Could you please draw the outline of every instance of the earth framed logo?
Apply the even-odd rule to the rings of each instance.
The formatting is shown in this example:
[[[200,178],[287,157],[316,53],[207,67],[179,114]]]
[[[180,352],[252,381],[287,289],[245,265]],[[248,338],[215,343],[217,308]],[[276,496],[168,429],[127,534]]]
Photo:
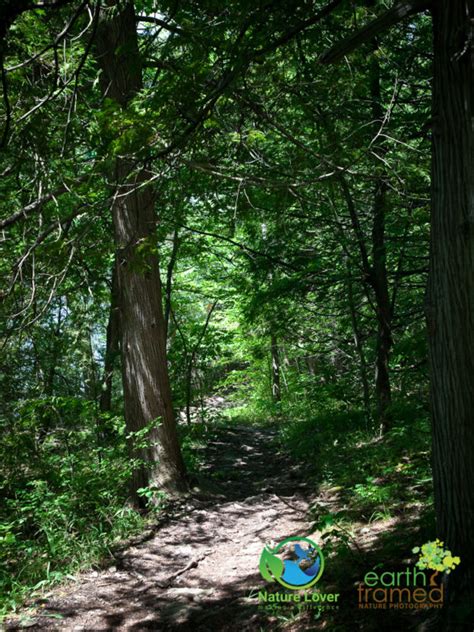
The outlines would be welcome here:
[[[413,547],[412,553],[418,554],[419,558],[413,567],[408,566],[403,570],[393,571],[381,569],[380,563],[373,570],[366,573],[363,581],[359,582],[357,589],[358,595],[358,607],[362,609],[410,609],[443,608],[445,595],[444,596],[445,585],[443,579],[443,573],[449,574],[460,564],[461,560],[459,556],[452,555],[451,551],[444,548],[444,544],[441,540],[437,539],[426,543],[421,547]]]
[[[283,540],[272,549],[267,544],[260,555],[259,569],[262,576],[266,581],[275,582],[288,589],[295,590],[303,590],[311,588],[320,580],[324,570],[324,556],[319,546],[309,538],[303,537],[290,537]]]

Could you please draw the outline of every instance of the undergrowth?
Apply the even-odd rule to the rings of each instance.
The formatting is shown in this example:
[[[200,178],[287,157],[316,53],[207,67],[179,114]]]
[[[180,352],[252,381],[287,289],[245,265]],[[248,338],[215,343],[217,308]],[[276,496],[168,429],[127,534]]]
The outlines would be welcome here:
[[[422,405],[413,402],[392,407],[393,426],[382,438],[372,428],[368,427],[363,412],[332,412],[310,417],[306,420],[287,421],[279,427],[280,442],[292,455],[294,460],[303,464],[312,477],[318,498],[311,508],[312,528],[321,532],[327,551],[337,552],[341,565],[348,556],[353,567],[354,552],[358,552],[355,531],[359,529],[359,536],[379,522],[385,525],[372,548],[381,551],[381,556],[399,558],[410,550],[410,538],[415,545],[418,539],[434,536],[434,525],[430,451],[430,437],[429,422],[426,410]]]
[[[0,522],[0,616],[13,612],[28,598],[34,598],[39,592],[103,558],[112,544],[141,530],[145,519],[126,504],[130,463],[126,453],[123,420],[115,417],[98,417],[90,402],[70,397],[51,397],[22,402],[8,420],[1,420],[3,440],[1,449]]]
[[[288,421],[280,426],[280,441],[292,454],[295,460],[304,462],[321,484],[334,489],[339,495],[346,517],[370,521],[378,517],[387,517],[407,508],[409,504],[419,503],[429,507],[432,503],[430,456],[430,435],[429,422],[425,408],[413,402],[392,408],[392,427],[383,437],[379,437],[373,428],[367,427],[364,414],[358,411],[321,414],[304,420]]]
[[[122,540],[141,532],[149,520],[153,520],[162,505],[156,502],[156,493],[149,489],[143,489],[143,496],[150,500],[150,512],[147,516],[135,510],[127,503],[128,487],[132,464],[127,454],[124,423],[122,417],[98,416],[92,404],[79,398],[53,397],[23,402],[15,411],[13,418],[0,420],[0,430],[4,439],[0,451],[0,552],[0,618],[13,613],[28,600],[34,599],[50,586],[71,577],[80,570],[99,563],[110,554],[110,548]],[[206,429],[203,423],[181,428],[183,453],[188,471],[198,471],[201,461],[199,448],[205,445]]]

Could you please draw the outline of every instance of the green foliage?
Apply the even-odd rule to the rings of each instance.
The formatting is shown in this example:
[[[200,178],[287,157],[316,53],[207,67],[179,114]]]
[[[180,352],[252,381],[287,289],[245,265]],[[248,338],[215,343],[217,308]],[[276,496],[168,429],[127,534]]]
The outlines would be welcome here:
[[[187,470],[192,474],[198,473],[203,462],[202,450],[205,448],[209,432],[208,427],[202,423],[194,423],[190,426],[180,427],[180,435],[181,447]]]
[[[117,538],[140,528],[144,519],[125,505],[131,468],[144,463],[127,457],[127,446],[144,450],[158,419],[136,432],[125,432],[118,346],[114,354],[111,411],[101,414],[114,256],[125,246],[115,242],[110,206],[119,202],[112,180],[120,160],[133,167],[127,186],[146,171],[157,190],[156,228],[128,249],[130,268],[146,277],[159,258],[167,323],[167,355],[174,405],[180,419],[188,407],[191,422],[178,428],[187,469],[198,474],[210,427],[215,423],[272,423],[278,427],[280,442],[326,491],[339,496],[345,508],[341,513],[314,507],[314,520],[328,544],[342,556],[350,555],[354,520],[383,520],[430,501],[429,440],[425,409],[427,398],[426,338],[423,317],[429,230],[429,157],[430,26],[428,16],[411,16],[408,29],[390,29],[376,51],[363,47],[352,54],[350,63],[327,67],[319,63],[321,48],[370,18],[373,8],[344,6],[298,35],[286,38],[308,18],[308,2],[261,4],[248,0],[224,4],[215,0],[182,3],[141,0],[135,3],[136,14],[163,15],[171,30],[147,24],[115,55],[132,57],[134,43],[138,45],[143,85],[124,106],[105,93],[89,36],[95,27],[84,7],[56,48],[52,43],[79,5],[68,2],[58,10],[25,10],[10,27],[3,49],[8,99],[0,99],[0,133],[7,128],[7,142],[0,152],[0,222],[52,192],[52,196],[3,230],[0,245],[1,308],[0,317],[1,476],[0,545],[2,608],[13,609],[32,588],[39,589],[100,558]],[[390,369],[393,426],[382,441],[376,434],[375,369],[379,328],[375,291],[366,267],[373,267],[378,253],[383,261],[392,313]],[[386,189],[383,212],[384,248],[374,245],[374,192],[382,181]],[[149,510],[160,511],[164,492],[152,485],[138,490]],[[373,116],[373,62],[378,63],[381,117]],[[279,573],[269,556],[264,573]],[[275,394],[276,372],[280,381],[279,398]],[[215,405],[217,395],[226,407]]]
[[[317,480],[324,481],[324,490],[336,495],[345,508],[343,512],[335,514],[325,512],[323,506],[313,506],[316,528],[331,529],[342,521],[348,523],[361,518],[368,522],[400,515],[412,507],[423,506],[425,510],[432,506],[431,472],[429,456],[430,434],[426,411],[415,402],[393,407],[395,421],[394,426],[382,440],[366,429],[363,413],[332,415],[324,415],[310,419],[306,423],[296,422],[282,424],[280,431],[280,440],[294,455],[298,460],[304,462]]]
[[[90,403],[76,398],[52,397],[26,401],[17,407],[14,420],[3,422],[2,434],[5,440],[2,444],[0,457],[2,485],[0,492],[2,499],[0,514],[0,614],[13,609],[27,596],[74,573],[85,565],[99,561],[114,542],[142,528],[144,519],[136,512],[126,506],[127,485],[131,470],[124,443],[121,418],[94,419]],[[98,439],[96,423],[109,428],[115,439],[106,443]]]

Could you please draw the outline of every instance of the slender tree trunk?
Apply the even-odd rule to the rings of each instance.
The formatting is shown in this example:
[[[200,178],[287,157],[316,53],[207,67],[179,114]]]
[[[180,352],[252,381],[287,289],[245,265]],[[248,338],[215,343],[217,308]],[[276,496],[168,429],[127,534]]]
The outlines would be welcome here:
[[[94,403],[94,407],[96,407],[98,398],[98,381],[96,361],[94,356],[93,337],[93,332],[91,327],[88,332],[87,341],[88,347],[89,363],[85,370],[86,394],[87,398]]]
[[[166,279],[165,298],[165,310],[164,314],[166,338],[168,338],[169,323],[171,307],[171,303],[172,285],[174,268],[177,260],[180,242],[179,232],[179,228],[176,227],[173,234],[173,241],[172,250],[169,262],[168,262]]]
[[[212,315],[217,305],[217,299],[209,307],[205,322],[198,339],[189,356],[187,364],[186,375],[186,415],[187,423],[191,424],[191,406],[193,397],[192,390],[192,381],[194,365],[199,348],[208,328]]]
[[[385,221],[386,211],[387,175],[384,159],[386,152],[384,137],[379,135],[384,119],[380,80],[380,68],[377,56],[378,43],[376,39],[373,41],[374,51],[371,62],[370,73],[370,87],[375,136],[373,143],[373,152],[379,158],[376,167],[380,172],[375,184],[373,208],[372,243],[372,261],[371,280],[375,296],[377,325],[375,386],[377,406],[377,417],[381,434],[390,427],[391,386],[390,382],[389,363],[390,353],[392,346],[392,307],[390,299],[386,261]]]
[[[433,446],[433,471],[438,535],[454,554],[461,556],[461,565],[447,577],[447,600],[449,607],[439,629],[448,630],[473,629],[474,622],[474,225],[473,58],[472,42],[474,11],[472,0],[433,0],[434,48],[432,198],[430,264],[427,303],[431,389]]]
[[[44,392],[47,397],[53,396],[55,391],[55,380],[57,376],[57,373],[59,358],[61,354],[61,337],[63,322],[63,301],[61,296],[59,299],[59,304],[57,313],[56,326],[54,332],[54,337],[52,340],[50,360],[44,383]]]
[[[58,364],[61,351],[61,340],[63,320],[62,318],[63,312],[63,304],[62,297],[59,297],[59,304],[57,314],[56,325],[53,333],[54,337],[52,338],[50,352],[46,357],[45,368],[43,373],[43,393],[48,399],[53,397],[55,393],[55,380],[58,374]],[[38,443],[42,444],[47,437],[56,420],[56,415],[51,411],[44,415],[42,421],[38,434]]]
[[[348,277],[347,283],[348,291],[348,301],[354,340],[356,350],[359,360],[359,370],[363,394],[363,398],[366,420],[368,424],[371,418],[370,397],[370,392],[367,374],[367,364],[359,325],[354,297],[353,282],[351,277],[350,262],[346,256],[346,265]]]
[[[279,403],[281,400],[281,384],[280,375],[281,371],[280,362],[280,355],[277,337],[272,332],[271,337],[271,358],[272,380],[272,395],[274,403]]]
[[[140,505],[137,489],[153,484],[172,493],[185,489],[185,469],[178,441],[167,367],[165,330],[159,269],[156,251],[156,217],[155,213],[156,195],[152,187],[145,184],[150,175],[143,169],[137,171],[136,161],[131,158],[118,157],[115,161],[113,181],[115,189],[112,211],[117,257],[117,278],[120,313],[120,335],[125,416],[128,433],[133,433],[149,427],[147,447],[137,447],[132,438],[131,454],[142,462],[134,471],[131,486],[132,501]],[[117,5],[113,3],[104,9],[97,35],[96,56],[102,71],[103,94],[125,108],[142,87],[141,68],[136,31],[136,23],[133,4]]]
[[[375,386],[377,405],[377,417],[382,433],[390,427],[390,415],[389,410],[391,403],[391,389],[389,367],[390,352],[392,347],[392,310],[389,292],[386,263],[385,228],[385,192],[386,186],[384,182],[380,181],[377,186],[374,198],[374,217],[372,238],[373,250],[373,286],[376,302],[377,331],[376,346],[376,363]]]
[[[392,346],[392,305],[390,300],[386,264],[385,233],[385,196],[383,183],[379,182],[374,193],[372,236],[372,264],[369,260],[364,237],[355,206],[347,184],[341,177],[342,189],[347,202],[353,228],[360,250],[362,267],[364,275],[363,283],[367,297],[375,297],[374,307],[377,325],[375,379],[375,390],[377,405],[377,417],[382,434],[390,425],[389,409],[391,402],[391,392],[389,363],[390,353]]]
[[[206,414],[204,402],[205,386],[203,379],[200,376],[199,381],[199,389],[200,401],[201,421],[204,425],[206,421]]]
[[[102,413],[110,412],[112,405],[112,393],[114,365],[119,352],[119,304],[116,262],[115,261],[112,273],[112,282],[110,307],[106,335],[106,347],[104,361],[104,370],[102,384],[102,389],[99,401],[99,408]]]
[[[96,431],[96,442],[98,447],[101,446],[104,435],[100,422],[98,411],[98,380],[97,367],[94,355],[93,336],[92,328],[90,328],[88,334],[89,367],[88,368],[86,381],[87,389],[87,397],[93,404],[92,413]],[[101,462],[101,452],[99,449],[98,454],[98,461]]]
[[[186,370],[186,421],[188,425],[191,424],[191,415],[192,393],[192,381],[193,363],[194,357],[190,357]]]

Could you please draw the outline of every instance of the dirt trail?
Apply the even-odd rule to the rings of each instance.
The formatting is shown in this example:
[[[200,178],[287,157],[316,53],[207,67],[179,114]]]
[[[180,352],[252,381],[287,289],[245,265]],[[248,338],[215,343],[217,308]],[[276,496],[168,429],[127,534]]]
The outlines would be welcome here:
[[[217,484],[212,494],[190,498],[158,529],[145,541],[121,552],[108,569],[81,574],[77,583],[57,589],[34,618],[36,624],[29,629],[58,629],[67,631],[94,630],[187,630],[200,631],[273,629],[273,625],[248,597],[250,589],[261,589],[264,585],[258,571],[258,562],[264,543],[307,533],[306,515],[309,499],[303,473],[284,454],[278,453],[273,430],[243,426],[232,426],[214,431],[205,451],[203,475]],[[60,619],[52,619],[51,615],[61,615]]]

